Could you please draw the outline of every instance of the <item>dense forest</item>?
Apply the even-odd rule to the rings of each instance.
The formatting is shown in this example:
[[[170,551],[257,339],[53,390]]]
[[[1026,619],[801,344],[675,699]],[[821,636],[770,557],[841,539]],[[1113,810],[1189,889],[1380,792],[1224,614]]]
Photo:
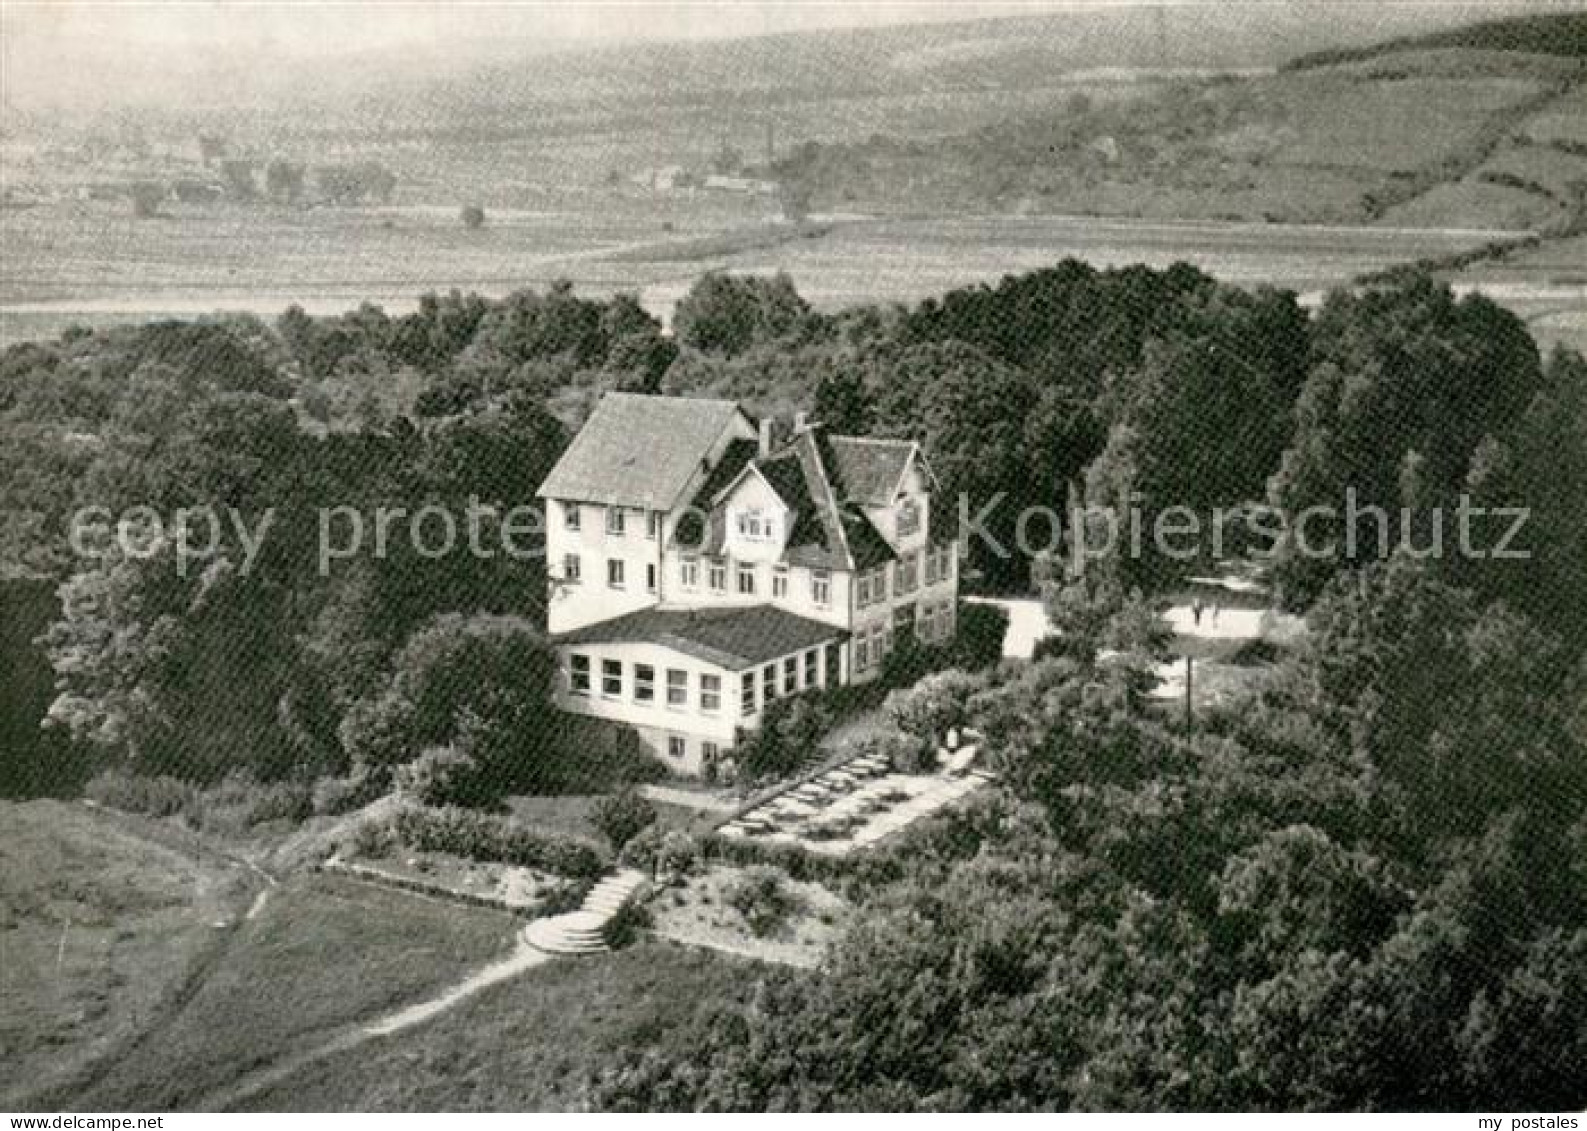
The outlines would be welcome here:
[[[985,731],[1006,788],[915,833],[901,864],[848,878],[861,910],[820,977],[766,975],[749,1005],[714,1004],[589,1082],[601,1106],[775,1108],[1580,1107],[1587,1050],[1587,446],[1587,362],[1563,351],[1545,360],[1513,314],[1412,273],[1330,298],[1310,315],[1286,292],[1232,288],[1186,266],[1102,271],[1074,261],[909,306],[814,312],[785,278],[704,277],[679,305],[671,336],[630,297],[592,302],[564,286],[503,297],[429,296],[403,317],[368,306],[339,317],[225,318],[62,335],[0,356],[0,494],[7,646],[1,784],[9,796],[74,790],[88,774],[295,789],[302,813],[348,810],[390,787],[393,773],[434,778],[449,801],[497,788],[555,792],[590,768],[548,722],[543,563],[531,555],[422,554],[409,539],[320,568],[318,508],[473,508],[493,545],[511,506],[528,502],[596,397],[610,388],[740,398],[763,414],[805,409],[836,431],[919,439],[950,498],[1006,499],[965,561],[970,585],[994,592],[1041,586],[1062,639],[1037,662],[920,683],[916,710]],[[1163,657],[1151,601],[1209,562],[1110,552],[1077,577],[994,551],[1024,507],[1072,501],[1157,516],[1174,507],[1284,517],[1348,502],[1410,516],[1403,543],[1317,557],[1252,523],[1242,548],[1268,564],[1277,600],[1307,615],[1312,630],[1249,701],[1184,726],[1145,707],[1149,666]],[[1511,558],[1427,552],[1433,522],[1461,505],[1531,508]],[[188,561],[173,512],[207,505],[261,539],[221,536],[213,553]],[[71,533],[76,509],[141,507],[135,551]],[[1059,557],[1084,549],[1084,524],[1070,524]],[[1502,533],[1477,522],[1472,541],[1491,547]]]

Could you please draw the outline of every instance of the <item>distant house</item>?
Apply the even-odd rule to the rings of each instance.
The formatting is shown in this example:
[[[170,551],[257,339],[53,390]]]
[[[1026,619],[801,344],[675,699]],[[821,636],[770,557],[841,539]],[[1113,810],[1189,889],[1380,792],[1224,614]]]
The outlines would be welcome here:
[[[219,183],[190,179],[177,179],[171,187],[176,199],[183,203],[212,203],[224,200],[226,196],[226,188]]]
[[[686,168],[680,164],[642,169],[629,178],[630,182],[643,188],[659,192],[670,192],[694,188],[697,184],[697,178]]]
[[[934,479],[917,445],[911,442],[827,435],[819,425],[796,420],[791,434],[778,440],[771,419],[755,423],[733,402],[613,393],[603,399],[539,491],[547,506],[547,546],[551,588],[548,621],[562,672],[557,702],[565,710],[630,724],[653,751],[679,772],[699,773],[730,753],[739,730],[756,728],[768,703],[806,689],[861,682],[877,677],[885,657],[907,636],[934,643],[954,635],[957,580],[955,545],[946,529],[932,528]]]
[[[738,176],[712,174],[704,178],[703,187],[709,190],[758,195],[775,195],[778,190],[777,182]]]

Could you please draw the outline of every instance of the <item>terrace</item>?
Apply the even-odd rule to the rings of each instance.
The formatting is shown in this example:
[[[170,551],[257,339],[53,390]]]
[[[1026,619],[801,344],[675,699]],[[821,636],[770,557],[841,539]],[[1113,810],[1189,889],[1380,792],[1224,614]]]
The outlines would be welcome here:
[[[946,745],[938,751],[935,769],[911,773],[896,771],[881,754],[865,754],[829,769],[746,810],[719,827],[720,835],[772,844],[791,844],[820,855],[844,856],[872,844],[965,797],[996,776],[980,766],[978,736],[967,730],[963,737],[951,732]]]

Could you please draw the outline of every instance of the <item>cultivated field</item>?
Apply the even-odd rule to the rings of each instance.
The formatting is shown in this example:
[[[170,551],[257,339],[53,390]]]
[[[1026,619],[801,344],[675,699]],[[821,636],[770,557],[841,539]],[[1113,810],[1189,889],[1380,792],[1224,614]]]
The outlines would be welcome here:
[[[494,295],[567,277],[591,295],[631,289],[663,318],[698,276],[712,269],[758,272],[788,271],[803,296],[824,310],[865,302],[910,301],[1076,256],[1102,266],[1189,261],[1229,281],[1316,291],[1399,261],[1460,251],[1496,237],[1496,232],[1313,227],[1293,225],[1163,222],[1056,216],[826,217],[811,231],[768,229],[763,206],[744,201],[673,202],[653,214],[650,203],[614,193],[611,208],[494,214],[486,230],[466,232],[448,210],[422,207],[312,211],[193,208],[141,221],[110,204],[55,205],[0,213],[0,241],[8,251],[0,268],[0,342],[50,335],[75,322],[102,325],[164,315],[189,317],[224,309],[273,316],[293,302],[314,313],[333,313],[373,300],[394,314],[410,309],[422,292],[458,288]]]

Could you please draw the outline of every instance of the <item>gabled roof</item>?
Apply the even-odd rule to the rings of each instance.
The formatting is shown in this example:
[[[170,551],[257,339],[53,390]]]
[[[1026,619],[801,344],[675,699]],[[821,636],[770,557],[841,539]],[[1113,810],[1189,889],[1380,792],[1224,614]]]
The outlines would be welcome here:
[[[735,462],[730,475],[726,473],[727,458],[695,495],[694,508],[709,517],[707,529],[702,529],[698,515],[688,515],[679,523],[675,537],[677,545],[696,547],[709,556],[723,553],[727,536],[725,498],[746,474],[758,474],[789,509],[791,517],[784,555],[789,564],[821,569],[863,570],[897,558],[890,545],[829,470],[832,465],[832,441],[817,428],[797,432],[784,445],[768,455]],[[899,465],[901,475],[913,446],[904,443],[905,461]]]
[[[847,635],[841,628],[797,615],[767,604],[746,607],[681,610],[647,609],[573,630],[552,639],[555,645],[602,643],[649,643],[690,656],[730,671],[741,671]]]
[[[741,412],[735,402],[607,392],[538,491],[538,497],[670,511],[722,433]]]
[[[679,518],[673,536],[676,545],[704,548],[713,539],[705,528],[705,516],[717,517],[712,505],[716,497],[739,477],[754,457],[758,447],[757,440],[736,437],[727,446],[720,461],[712,469],[696,493],[688,510]],[[720,541],[720,530],[715,540]]]
[[[887,506],[893,501],[911,461],[916,456],[917,446],[913,441],[845,436],[832,436],[829,441],[833,472],[841,485],[845,499],[867,506]]]

